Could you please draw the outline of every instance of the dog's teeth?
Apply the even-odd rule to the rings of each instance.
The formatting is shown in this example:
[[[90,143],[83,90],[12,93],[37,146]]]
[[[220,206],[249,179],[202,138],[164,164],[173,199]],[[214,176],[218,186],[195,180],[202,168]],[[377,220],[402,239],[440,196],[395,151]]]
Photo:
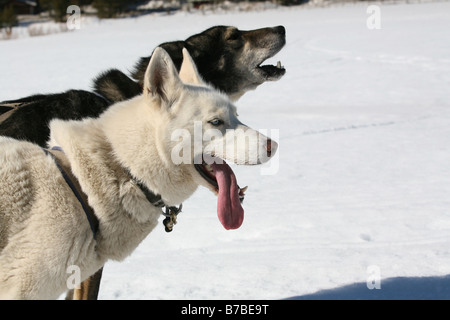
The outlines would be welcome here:
[[[276,67],[280,69],[282,68],[281,61],[279,61],[278,60],[277,65]]]
[[[248,188],[248,186],[245,187],[241,189],[240,187],[239,192],[239,199],[241,204],[242,204],[245,198],[245,192]]]

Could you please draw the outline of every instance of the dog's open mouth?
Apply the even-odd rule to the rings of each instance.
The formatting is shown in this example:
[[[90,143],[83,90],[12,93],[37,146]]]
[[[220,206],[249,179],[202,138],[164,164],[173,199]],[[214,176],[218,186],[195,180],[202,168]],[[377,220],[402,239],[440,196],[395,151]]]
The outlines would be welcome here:
[[[265,61],[273,57],[284,47],[285,43],[285,39],[284,38],[280,40],[269,49],[261,59],[259,63],[256,65],[256,69],[260,75],[266,81],[275,81],[282,77],[286,73],[286,69],[282,65],[281,61],[278,61],[276,65],[268,64],[262,65]]]
[[[218,197],[217,210],[218,218],[226,230],[239,228],[242,224],[244,217],[244,211],[241,205],[244,198],[247,187],[241,189],[238,185],[234,173],[228,164],[223,159],[214,158],[215,161],[211,164],[204,163],[200,164],[193,164],[199,173],[214,189]]]
[[[282,66],[281,61],[278,61],[276,65],[264,65],[258,64],[257,69],[261,72],[263,77],[267,80],[277,80],[281,77],[286,73],[286,69]]]

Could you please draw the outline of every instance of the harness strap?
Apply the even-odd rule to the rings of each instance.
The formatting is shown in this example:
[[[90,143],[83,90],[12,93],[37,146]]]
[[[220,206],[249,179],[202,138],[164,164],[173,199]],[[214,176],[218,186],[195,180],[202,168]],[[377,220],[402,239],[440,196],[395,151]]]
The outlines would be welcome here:
[[[1,123],[10,117],[16,110],[22,106],[22,104],[20,103],[12,103],[10,104],[0,104],[0,107],[2,107],[5,109],[7,109],[4,113],[0,114],[0,123]]]
[[[95,240],[99,229],[99,221],[95,214],[93,210],[89,205],[87,199],[87,195],[83,192],[79,183],[77,179],[73,176],[70,165],[63,151],[60,147],[54,147],[50,150],[44,148],[43,150],[46,154],[52,156],[54,160],[57,167],[61,173],[64,179],[74,194],[77,199],[80,203],[84,211],[90,226],[94,238]]]
[[[94,91],[92,93],[96,95],[98,97],[106,101],[108,105],[111,105],[114,104],[105,97],[98,92]]]
[[[86,215],[95,239],[99,228],[99,221],[93,210],[89,205],[87,199],[87,195],[82,190],[77,178],[72,175],[70,164],[63,151],[60,147],[54,146],[51,150],[43,149],[46,154],[52,156],[55,161],[56,165],[67,183],[80,203]],[[163,222],[166,232],[171,232],[175,223],[176,225],[176,218],[183,208],[181,203],[179,207],[171,206],[167,206],[162,199],[161,195],[154,193],[130,174],[133,180],[153,206],[161,208],[166,207],[166,212],[161,211],[161,214],[166,217]]]
[[[22,101],[18,100],[20,101],[9,101],[1,102],[0,105],[0,123],[4,122],[6,120],[11,116],[19,109],[23,107],[27,106],[31,104],[36,101]]]

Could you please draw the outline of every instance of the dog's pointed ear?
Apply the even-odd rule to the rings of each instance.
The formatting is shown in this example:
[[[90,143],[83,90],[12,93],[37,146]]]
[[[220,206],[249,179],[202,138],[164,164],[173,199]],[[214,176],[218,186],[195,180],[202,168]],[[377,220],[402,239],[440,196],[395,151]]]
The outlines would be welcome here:
[[[186,84],[201,85],[205,85],[205,83],[201,77],[196,67],[195,63],[186,48],[183,48],[182,53],[183,51],[183,61],[180,70],[179,74],[181,81]]]
[[[169,106],[179,97],[183,84],[179,77],[177,70],[170,57],[164,49],[157,47],[153,53],[145,74],[144,83],[144,88],[143,92],[146,99],[150,99],[159,98],[161,102],[162,102]]]

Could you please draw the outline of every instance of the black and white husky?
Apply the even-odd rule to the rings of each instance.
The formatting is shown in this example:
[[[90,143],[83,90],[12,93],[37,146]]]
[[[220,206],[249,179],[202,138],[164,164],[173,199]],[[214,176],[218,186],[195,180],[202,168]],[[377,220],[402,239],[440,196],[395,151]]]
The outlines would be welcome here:
[[[183,41],[166,42],[160,45],[171,57],[178,71],[182,61],[182,48],[187,48],[191,54],[203,79],[217,89],[227,94],[234,102],[246,92],[255,88],[266,81],[278,80],[286,73],[280,62],[276,65],[262,65],[265,60],[273,56],[281,50],[286,42],[285,28],[282,26],[246,31],[239,30],[235,27],[221,26],[216,26],[194,35]],[[0,117],[0,135],[13,137],[37,143],[44,147],[48,139],[49,133],[48,125],[51,119],[77,120],[87,117],[97,117],[113,103],[133,98],[142,92],[145,72],[151,56],[139,59],[132,74],[133,80],[119,70],[113,69],[103,73],[94,82],[94,93],[81,90],[71,90],[63,93],[43,95],[36,95],[12,101],[6,101],[0,104],[0,114],[10,111],[8,118],[2,122]]]

